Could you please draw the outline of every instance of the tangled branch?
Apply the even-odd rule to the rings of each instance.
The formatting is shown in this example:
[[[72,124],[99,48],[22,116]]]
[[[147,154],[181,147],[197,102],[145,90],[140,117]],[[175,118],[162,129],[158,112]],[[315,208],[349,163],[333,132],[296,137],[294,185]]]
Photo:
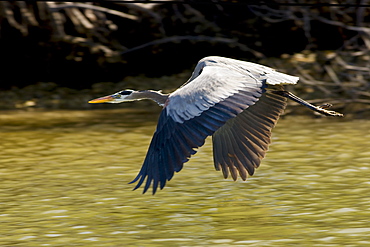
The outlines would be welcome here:
[[[299,75],[303,86],[300,90],[304,91],[308,87],[307,94],[315,94],[314,98],[320,98],[324,101],[330,98],[345,98],[342,104],[343,108],[350,102],[367,106],[362,109],[369,109],[370,93],[370,23],[366,21],[370,15],[370,9],[366,8],[331,6],[320,6],[320,0],[315,1],[319,4],[315,7],[288,5],[295,2],[290,0],[276,0],[276,5],[259,5],[247,6],[248,14],[237,16],[237,12],[228,12],[229,5],[218,5],[210,0],[206,12],[201,5],[188,3],[180,4],[123,2],[96,2],[92,3],[66,2],[54,2],[0,1],[0,15],[1,25],[7,25],[27,37],[36,27],[50,34],[45,43],[66,44],[72,47],[68,58],[75,59],[93,54],[99,57],[99,61],[109,64],[125,61],[126,55],[145,50],[154,53],[154,47],[176,43],[186,43],[195,44],[206,43],[210,46],[224,45],[230,51],[237,51],[245,57],[251,56],[256,60],[270,56],[263,45],[263,37],[257,28],[270,28],[283,23],[292,33],[301,32],[307,42],[300,46],[310,51],[308,55],[304,50],[299,54],[287,56],[289,70],[285,72]],[[341,45],[335,48],[320,48],[318,42],[320,33],[316,30],[318,26],[323,26],[336,33]],[[278,68],[282,67],[280,61],[269,65]],[[362,5],[369,4],[369,0],[361,0]],[[354,1],[347,0],[341,4],[349,4]],[[331,52],[319,51],[324,50],[332,50]],[[268,34],[266,39],[272,39]],[[228,26],[223,22],[229,22]]]

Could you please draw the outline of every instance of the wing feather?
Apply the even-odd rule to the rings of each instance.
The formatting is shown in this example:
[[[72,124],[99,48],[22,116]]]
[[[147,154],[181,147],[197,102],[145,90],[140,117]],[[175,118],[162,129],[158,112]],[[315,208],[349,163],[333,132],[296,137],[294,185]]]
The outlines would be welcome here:
[[[155,193],[159,184],[161,190],[165,185],[173,176],[175,172],[179,172],[182,168],[184,163],[187,162],[191,155],[196,153],[195,149],[203,145],[207,136],[211,135],[222,126],[230,119],[234,117],[248,107],[251,100],[246,100],[247,103],[241,103],[235,104],[236,100],[240,100],[240,94],[233,95],[204,112],[201,115],[185,121],[181,123],[175,121],[167,112],[166,108],[162,111],[158,123],[157,129],[150,144],[148,152],[138,176],[130,183],[138,182],[134,189],[139,188],[145,181],[144,188],[144,194],[152,184],[153,188],[153,193]],[[235,179],[237,178],[238,170],[234,165],[229,167],[230,172]],[[254,94],[256,95],[252,102],[256,102],[261,95],[263,90],[258,88]],[[232,152],[233,146],[225,146],[220,148],[221,150],[225,148]],[[227,163],[234,160],[224,159]],[[245,94],[245,92],[240,93]]]
[[[261,96],[258,102],[246,109],[236,117],[229,120],[219,129],[213,134],[214,156],[215,167],[217,171],[221,168],[225,178],[229,175],[226,169],[227,167],[231,173],[234,180],[236,175],[233,175],[234,167],[237,168],[242,179],[245,179],[246,171],[249,175],[253,175],[255,170],[260,164],[261,159],[264,157],[269,145],[271,141],[271,131],[286,106],[286,98],[275,94],[267,89],[267,92]]]
[[[265,92],[266,84],[295,84],[299,78],[279,73],[270,68],[261,65],[220,57],[206,57],[198,63],[191,78],[181,87],[170,95],[159,118],[157,128],[154,134],[141,170],[137,176],[131,183],[137,182],[134,190],[144,184],[144,194],[152,184],[154,195],[158,186],[161,190],[173,176],[175,172],[179,172],[192,155],[196,154],[196,149],[203,145],[207,136],[213,135],[215,166],[217,170],[221,169],[225,178],[230,174],[236,180],[238,172],[244,180],[248,173],[253,174],[255,168],[259,166],[260,161],[264,156],[270,141],[270,133],[272,128],[285,106],[285,102],[282,96],[261,96]]]

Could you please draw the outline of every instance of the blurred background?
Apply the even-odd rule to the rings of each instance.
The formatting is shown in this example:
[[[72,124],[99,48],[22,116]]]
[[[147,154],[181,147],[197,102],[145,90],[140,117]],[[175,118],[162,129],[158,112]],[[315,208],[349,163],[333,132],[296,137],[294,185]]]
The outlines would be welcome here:
[[[91,106],[85,102],[94,97],[126,88],[145,89],[163,89],[166,93],[174,90],[189,78],[192,70],[199,59],[211,55],[224,56],[264,64],[286,73],[299,76],[300,84],[289,89],[316,104],[331,102],[337,110],[360,117],[369,116],[370,104],[370,51],[370,31],[368,2],[342,1],[338,4],[325,1],[311,1],[300,4],[295,1],[270,1],[262,6],[260,2],[224,1],[203,0],[184,3],[169,1],[114,1],[84,2],[0,1],[0,57],[1,61],[0,86],[0,109],[32,108],[73,109],[83,109],[114,106]]]
[[[369,150],[370,130],[370,1],[300,1],[286,0],[264,1],[241,1],[203,0],[199,1],[109,1],[88,2],[0,1],[0,240],[0,246],[102,246],[193,246],[238,246],[370,246],[370,154]],[[141,189],[132,191],[134,185],[129,183],[137,174],[146,155],[161,109],[155,102],[144,101],[121,104],[87,104],[88,100],[124,89],[163,89],[167,94],[186,82],[199,59],[211,55],[224,56],[263,64],[300,78],[299,83],[287,89],[314,104],[332,103],[334,110],[345,114],[344,118],[318,116],[304,107],[291,102],[272,133],[272,143],[257,172],[245,181],[226,179],[213,166],[211,137],[162,190],[152,196],[149,191],[143,195]]]

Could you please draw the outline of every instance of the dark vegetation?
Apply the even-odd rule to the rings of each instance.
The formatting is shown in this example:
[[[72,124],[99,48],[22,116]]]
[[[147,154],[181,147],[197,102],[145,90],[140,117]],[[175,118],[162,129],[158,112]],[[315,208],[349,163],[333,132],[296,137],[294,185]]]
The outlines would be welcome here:
[[[370,8],[365,6],[369,2],[361,1],[361,5],[353,5],[353,1],[341,2],[342,5],[329,5],[316,1],[303,5],[294,5],[295,1],[271,1],[269,5],[248,5],[241,1],[209,1],[194,3],[168,3],[98,2],[92,3],[80,2],[52,2],[0,1],[0,56],[1,62],[0,95],[3,99],[0,108],[5,109],[30,107],[51,108],[88,108],[85,103],[88,99],[128,87],[173,90],[187,79],[197,61],[204,56],[217,55],[261,63],[301,78],[300,83],[292,89],[315,104],[330,102],[345,113],[352,112],[359,116],[369,115],[370,107]]]

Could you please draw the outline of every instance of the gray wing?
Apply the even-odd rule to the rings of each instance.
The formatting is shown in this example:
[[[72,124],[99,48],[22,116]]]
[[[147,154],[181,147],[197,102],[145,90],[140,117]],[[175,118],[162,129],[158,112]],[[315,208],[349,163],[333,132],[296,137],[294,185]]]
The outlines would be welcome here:
[[[159,186],[161,190],[173,176],[175,172],[179,172],[192,155],[196,153],[196,149],[204,144],[206,137],[212,135],[220,128],[219,134],[214,134],[214,143],[218,146],[215,151],[222,154],[215,157],[219,165],[215,167],[234,167],[229,161],[233,162],[238,161],[243,157],[241,152],[250,150],[239,147],[235,154],[237,158],[233,159],[227,159],[228,154],[232,154],[232,148],[237,148],[236,144],[242,144],[246,141],[237,141],[235,145],[233,139],[230,134],[235,135],[239,134],[237,127],[232,127],[232,125],[248,128],[244,123],[250,118],[258,117],[259,110],[266,110],[263,102],[267,104],[281,104],[280,100],[271,102],[263,100],[261,104],[262,109],[251,110],[251,116],[246,113],[232,122],[227,122],[245,112],[247,108],[255,105],[265,91],[267,84],[295,84],[299,78],[282,74],[263,66],[225,58],[215,57],[206,57],[199,62],[192,76],[188,82],[169,96],[159,119],[158,124],[142,167],[138,175],[131,183],[137,182],[136,189],[144,183],[144,194],[152,184],[153,195]],[[260,131],[265,126],[271,126],[268,120],[261,121],[253,126],[256,130],[251,129],[251,135],[241,132],[247,137],[252,139],[255,134],[259,140],[269,141],[269,133]],[[266,114],[275,123],[282,107],[269,106],[273,109],[280,109],[276,117],[273,112]],[[262,144],[261,151],[257,151],[257,155],[263,156],[268,144]],[[222,128],[225,123],[231,127]],[[257,165],[259,161],[251,164]],[[248,163],[241,161],[243,165]],[[283,96],[276,96],[280,99]],[[221,149],[226,148],[227,152]],[[259,144],[261,142],[253,142]]]
[[[262,157],[263,159],[271,141],[271,130],[275,125],[280,115],[285,108],[287,99],[285,97],[275,94],[268,89],[255,104],[246,109],[236,117],[229,120],[213,134],[213,145],[214,163],[216,170],[222,170],[224,177],[227,178],[230,172],[232,178],[236,181],[238,172],[242,180],[246,180],[248,174],[253,176],[255,168],[259,167]]]
[[[241,91],[216,104],[204,111],[198,116],[179,122],[175,121],[168,113],[168,109],[164,108],[159,118],[158,124],[142,167],[138,175],[131,183],[138,182],[134,189],[139,188],[144,182],[144,194],[152,184],[153,195],[159,186],[161,190],[165,185],[173,176],[175,172],[179,172],[183,167],[183,164],[189,160],[190,156],[196,153],[196,149],[204,144],[205,139],[226,123],[230,119],[234,118],[249,106],[254,104],[262,94],[264,90],[262,84],[260,88]]]
[[[263,87],[263,85],[296,84],[299,78],[297,77],[280,73],[268,67],[257,64],[220,57],[206,57],[200,61],[196,67],[192,76],[188,82],[169,96],[169,102],[167,106],[168,114],[177,122],[183,122],[200,115],[205,111],[212,107],[216,104],[225,100],[233,95],[237,94],[241,91],[248,91],[250,92]]]

